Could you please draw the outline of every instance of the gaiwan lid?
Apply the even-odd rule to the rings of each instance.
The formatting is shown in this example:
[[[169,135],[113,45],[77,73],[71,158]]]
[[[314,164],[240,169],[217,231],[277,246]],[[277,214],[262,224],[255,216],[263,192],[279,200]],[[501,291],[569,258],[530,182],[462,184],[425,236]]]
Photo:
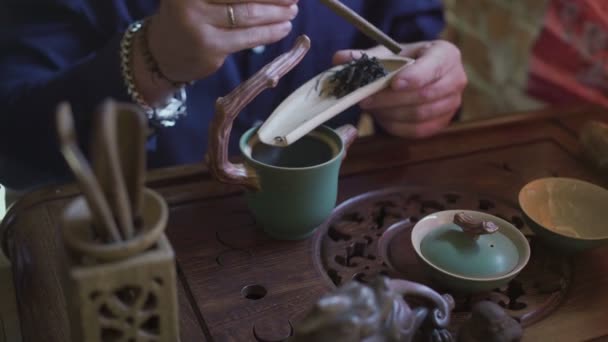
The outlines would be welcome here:
[[[514,242],[500,231],[497,225],[489,221],[478,221],[468,214],[458,212],[454,217],[453,223],[444,224],[429,232],[421,241],[420,252],[429,262],[447,272],[464,277],[486,278],[497,277],[507,274],[515,268],[519,260],[518,249]]]

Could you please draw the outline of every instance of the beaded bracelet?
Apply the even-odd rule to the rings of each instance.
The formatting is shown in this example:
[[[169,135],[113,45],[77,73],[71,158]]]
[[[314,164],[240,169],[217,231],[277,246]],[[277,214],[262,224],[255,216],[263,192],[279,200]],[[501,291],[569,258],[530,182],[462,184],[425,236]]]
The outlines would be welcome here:
[[[179,88],[167,102],[160,108],[155,108],[147,103],[137,89],[135,85],[132,67],[133,61],[133,46],[136,35],[145,25],[145,21],[136,21],[129,25],[122,38],[120,48],[121,69],[124,82],[128,93],[134,102],[140,106],[145,112],[152,123],[157,123],[166,127],[175,125],[178,118],[186,113],[186,100],[187,98],[184,83]]]
[[[189,83],[189,82],[176,81],[169,78],[163,73],[158,64],[151,51],[149,44],[148,37],[149,27],[150,27],[148,19],[144,19],[142,22],[142,36],[141,40],[142,54],[146,63],[147,69],[159,78],[162,79],[172,85],[173,87],[178,88],[182,87]]]

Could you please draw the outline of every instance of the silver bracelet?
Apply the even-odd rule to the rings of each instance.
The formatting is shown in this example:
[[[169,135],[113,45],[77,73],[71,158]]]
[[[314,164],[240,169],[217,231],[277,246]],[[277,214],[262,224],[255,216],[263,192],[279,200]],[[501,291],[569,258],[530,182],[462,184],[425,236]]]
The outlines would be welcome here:
[[[184,85],[181,87],[160,108],[156,108],[148,104],[137,90],[135,85],[132,67],[133,59],[133,47],[136,34],[145,25],[144,21],[136,21],[129,25],[122,38],[120,46],[120,54],[122,75],[128,93],[132,100],[144,110],[150,121],[166,127],[174,126],[177,120],[182,116],[186,114],[186,102],[187,97]]]

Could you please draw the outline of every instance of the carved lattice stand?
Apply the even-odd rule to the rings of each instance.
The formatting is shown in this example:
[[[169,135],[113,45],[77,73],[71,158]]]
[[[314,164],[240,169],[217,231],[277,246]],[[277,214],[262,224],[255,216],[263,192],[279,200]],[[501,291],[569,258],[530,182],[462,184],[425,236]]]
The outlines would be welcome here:
[[[66,209],[63,221],[64,240],[68,248],[66,256],[67,271],[64,279],[73,341],[110,342],[144,342],[179,341],[178,309],[174,252],[164,232],[167,222],[168,210],[166,204],[160,196],[149,189],[145,194],[141,228],[131,240],[105,244],[95,240],[90,228],[91,223],[90,214],[82,197],[78,197]]]

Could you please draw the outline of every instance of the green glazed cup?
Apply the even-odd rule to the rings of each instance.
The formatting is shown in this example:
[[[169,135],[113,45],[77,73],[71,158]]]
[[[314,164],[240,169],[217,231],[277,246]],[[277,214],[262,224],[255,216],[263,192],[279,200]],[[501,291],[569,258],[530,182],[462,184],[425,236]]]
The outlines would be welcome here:
[[[559,253],[572,256],[602,246],[608,245],[608,229],[607,225],[608,217],[607,205],[608,201],[608,190],[596,184],[573,178],[561,177],[547,177],[533,180],[524,186],[520,191],[518,200],[526,221],[531,229],[542,243]]]
[[[269,236],[284,240],[297,240],[307,238],[329,215],[336,205],[339,169],[348,148],[357,136],[357,129],[351,125],[346,125],[334,130],[325,126],[321,126],[286,147],[275,147],[261,143],[256,133],[258,127],[251,128],[240,138],[240,148],[244,163],[234,164],[229,160],[228,145],[233,121],[245,106],[266,88],[274,87],[283,76],[299,63],[310,47],[310,42],[307,36],[299,36],[291,50],[279,56],[226,96],[216,100],[216,111],[210,126],[207,163],[212,175],[220,182],[242,185],[246,190],[245,195],[250,209],[258,223]]]
[[[252,128],[241,137],[240,144],[241,152],[245,159],[245,167],[257,180],[258,189],[249,189],[245,194],[249,208],[264,231],[273,238],[284,240],[299,240],[309,237],[320,224],[330,215],[336,204],[338,184],[339,170],[347,148],[356,136],[357,132],[353,126],[349,125],[339,128],[335,131],[323,125],[287,147],[276,147],[262,144],[256,134],[257,127]]]

